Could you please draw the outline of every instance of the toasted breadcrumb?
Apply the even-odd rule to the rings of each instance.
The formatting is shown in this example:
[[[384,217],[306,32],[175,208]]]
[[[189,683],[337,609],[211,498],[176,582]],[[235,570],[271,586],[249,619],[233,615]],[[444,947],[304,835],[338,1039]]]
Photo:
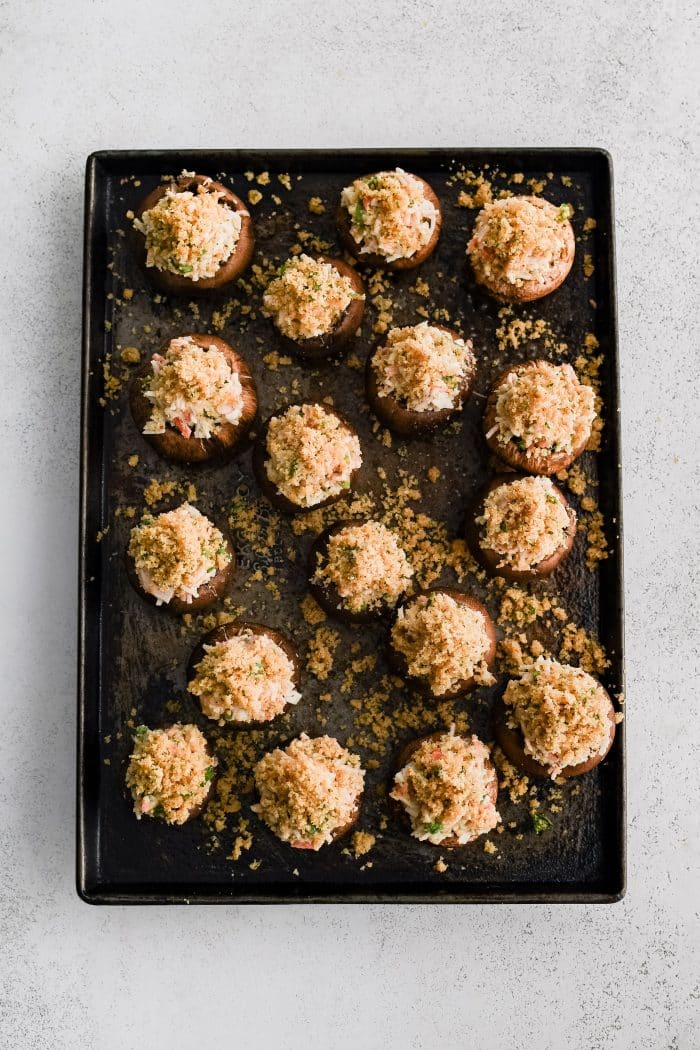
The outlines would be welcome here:
[[[324,681],[328,678],[333,666],[335,652],[340,642],[340,636],[338,632],[328,627],[319,627],[314,633],[310,642],[307,658],[307,669],[320,681]]]
[[[369,853],[375,844],[376,838],[373,834],[363,831],[356,831],[352,837],[352,848],[356,859]]]

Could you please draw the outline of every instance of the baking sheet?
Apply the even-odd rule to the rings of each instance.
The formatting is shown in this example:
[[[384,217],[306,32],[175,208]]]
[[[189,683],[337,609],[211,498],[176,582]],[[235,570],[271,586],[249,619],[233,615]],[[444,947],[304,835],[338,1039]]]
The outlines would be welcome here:
[[[365,699],[386,676],[380,626],[349,627],[325,621],[340,637],[332,673],[325,681],[305,674],[302,703],[249,741],[259,755],[303,731],[336,735],[369,762],[360,828],[376,837],[371,852],[356,858],[348,841],[310,854],[281,844],[250,812],[245,767],[239,774],[241,812],[229,815],[220,829],[200,819],[178,828],[134,818],[122,784],[134,725],[178,719],[195,721],[212,741],[239,731],[211,726],[185,691],[185,665],[203,627],[183,629],[179,621],[141,601],[128,584],[122,557],[131,527],[144,508],[144,490],[152,479],[180,486],[170,499],[178,503],[190,482],[196,487],[198,507],[222,524],[251,516],[274,527],[271,550],[241,530],[233,537],[241,562],[230,599],[247,617],[279,627],[306,649],[314,633],[298,608],[305,593],[305,558],[315,532],[298,534],[259,497],[247,451],[229,466],[188,468],[166,463],[139,436],[129,414],[127,393],[109,380],[129,371],[120,361],[121,348],[137,345],[144,360],[170,338],[187,331],[210,331],[232,343],[250,362],[258,388],[262,419],[288,400],[329,398],[358,428],[365,456],[360,491],[382,504],[382,490],[418,482],[420,498],[404,504],[443,523],[450,539],[462,534],[466,506],[492,470],[479,427],[483,400],[473,396],[457,427],[429,437],[386,445],[365,405],[362,370],[347,363],[316,370],[289,365],[272,370],[263,358],[283,351],[268,321],[255,310],[260,290],[235,293],[239,306],[154,298],[125,241],[126,212],[165,175],[188,169],[213,175],[244,196],[257,189],[263,199],[251,208],[257,232],[256,265],[283,261],[302,229],[339,250],[334,230],[334,206],[342,187],[359,174],[397,165],[428,179],[443,203],[444,225],[437,252],[419,269],[389,278],[392,325],[422,321],[421,308],[446,310],[452,323],[473,340],[479,366],[476,391],[485,394],[492,377],[509,362],[539,355],[574,362],[586,333],[595,333],[604,357],[600,375],[605,424],[600,454],[585,453],[585,470],[596,477],[611,555],[592,573],[585,568],[585,536],[550,582],[533,585],[535,594],[560,594],[571,619],[599,637],[611,662],[602,680],[614,694],[622,690],[622,581],[617,364],[613,251],[612,173],[608,155],[596,150],[494,150],[102,152],[88,160],[86,200],[81,496],[78,787],[78,891],[92,903],[347,901],[613,901],[624,893],[624,780],[622,726],[606,763],[561,789],[549,832],[534,834],[526,807],[498,797],[505,831],[490,837],[497,849],[489,854],[480,842],[448,852],[410,838],[389,816],[384,792],[400,748],[409,739],[445,725],[445,718],[398,687],[382,707],[392,726],[387,741],[367,724]],[[586,215],[596,218],[597,228],[578,243],[573,271],[559,292],[537,303],[515,308],[513,315],[541,319],[567,351],[548,350],[541,339],[498,350],[499,305],[475,289],[464,252],[476,211],[454,207],[462,184],[451,180],[458,169],[524,174],[524,181],[552,176],[543,192],[548,199],[575,204],[577,234]],[[497,685],[456,702],[456,711],[483,740],[493,740],[489,718]],[[372,324],[385,306],[379,301],[369,309],[354,351],[361,365],[374,338]],[[469,574],[459,582],[495,611],[498,596]],[[241,819],[247,820],[254,844],[232,861]],[[347,686],[348,664],[375,653],[378,661]],[[269,185],[248,181],[244,172],[270,173]],[[454,585],[458,578],[448,565],[436,582]],[[551,812],[550,786],[538,789],[545,811]],[[323,215],[308,210],[314,196],[327,205]],[[431,287],[427,298],[415,289],[417,276]],[[499,175],[493,183],[523,193]],[[434,870],[438,855],[445,859],[447,871]],[[437,482],[426,479],[433,466],[441,472]],[[224,766],[232,756],[214,745]],[[136,519],[114,512],[135,507]]]

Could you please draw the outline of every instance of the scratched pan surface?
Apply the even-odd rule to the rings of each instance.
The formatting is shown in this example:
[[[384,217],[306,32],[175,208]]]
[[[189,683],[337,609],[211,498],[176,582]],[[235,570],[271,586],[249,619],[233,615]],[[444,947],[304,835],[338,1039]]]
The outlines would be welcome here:
[[[336,845],[314,853],[289,850],[249,813],[255,846],[236,863],[226,858],[229,848],[211,849],[211,831],[200,818],[178,829],[134,817],[124,794],[123,776],[133,724],[165,722],[165,702],[180,699],[178,717],[196,721],[211,738],[211,727],[186,695],[184,669],[197,632],[181,633],[178,621],[142,602],[129,587],[122,560],[131,522],[112,514],[118,504],[143,508],[143,488],[150,479],[195,482],[201,509],[222,523],[233,499],[254,500],[258,495],[247,450],[230,466],[194,470],[164,463],[138,434],[127,409],[126,390],[102,406],[104,356],[134,343],[148,354],[182,331],[209,331],[214,303],[153,299],[122,235],[128,210],[165,175],[187,168],[220,178],[243,196],[251,187],[242,173],[269,171],[273,180],[253,213],[257,232],[256,257],[282,261],[296,240],[296,228],[308,229],[336,245],[332,209],[341,189],[357,174],[399,165],[428,179],[443,202],[444,226],[437,253],[418,271],[432,289],[428,301],[410,291],[416,272],[392,278],[393,324],[417,323],[420,305],[445,308],[464,334],[472,338],[479,360],[478,392],[485,392],[493,375],[507,363],[542,353],[540,343],[499,354],[495,333],[498,305],[477,292],[466,269],[465,246],[476,212],[453,207],[459,187],[446,183],[456,164],[476,171],[486,165],[530,178],[555,173],[544,195],[575,204],[579,232],[583,215],[596,217],[597,229],[588,242],[596,272],[584,281],[581,244],[572,273],[559,292],[517,313],[544,318],[576,357],[585,332],[594,332],[606,357],[601,372],[606,425],[600,454],[584,456],[588,472],[596,474],[611,555],[594,574],[585,569],[582,536],[565,566],[538,590],[560,594],[572,618],[599,637],[612,661],[604,682],[617,693],[622,687],[622,561],[620,537],[619,431],[613,247],[612,172],[608,155],[596,150],[279,151],[101,152],[87,161],[81,497],[77,883],[82,898],[95,903],[358,901],[417,902],[615,901],[624,893],[624,778],[622,730],[606,763],[566,787],[551,832],[533,835],[524,806],[514,808],[502,791],[498,804],[505,823],[516,820],[522,838],[509,831],[494,837],[499,853],[485,853],[481,842],[444,854],[449,869],[440,875],[433,868],[440,850],[412,839],[391,819],[382,831],[382,785],[389,781],[399,748],[417,732],[398,728],[381,754],[356,747],[363,758],[379,758],[379,768],[368,770],[361,828],[378,836],[373,851],[359,862]],[[384,466],[390,484],[402,468],[421,479],[423,502],[414,503],[445,523],[451,536],[460,535],[466,506],[490,470],[479,427],[483,400],[471,398],[460,429],[386,448],[376,439],[363,398],[361,372],[342,365],[320,371],[295,368],[271,371],[262,364],[261,354],[280,348],[266,319],[251,321],[235,310],[219,333],[252,363],[264,417],[286,400],[277,389],[296,377],[300,397],[331,397],[359,429],[365,460],[360,491],[380,493],[376,467]],[[284,523],[274,550],[261,557],[234,536],[241,563],[230,597],[252,618],[283,628],[304,648],[311,633],[298,608],[305,591],[303,565],[314,534],[297,535]],[[352,642],[361,641],[363,653],[381,649],[382,629],[336,626],[342,637],[332,675],[323,683],[306,673],[302,703],[264,734],[260,752],[303,731],[353,739],[355,711],[340,688]],[[475,733],[490,741],[494,686],[460,702]],[[281,597],[248,578],[273,566]],[[363,362],[372,339],[372,316],[366,318],[355,349]],[[308,213],[308,198],[319,195],[328,206],[323,216]],[[362,678],[364,690],[387,671],[380,654],[375,671]],[[468,577],[463,584],[497,610],[478,582]],[[132,301],[113,308],[124,286],[136,290]],[[423,481],[428,467],[438,466],[442,475],[435,485]],[[276,182],[277,173],[291,173],[291,193]],[[421,733],[440,727],[438,716],[423,722]],[[134,451],[140,456],[135,469],[126,464]],[[446,569],[441,581],[456,582]]]

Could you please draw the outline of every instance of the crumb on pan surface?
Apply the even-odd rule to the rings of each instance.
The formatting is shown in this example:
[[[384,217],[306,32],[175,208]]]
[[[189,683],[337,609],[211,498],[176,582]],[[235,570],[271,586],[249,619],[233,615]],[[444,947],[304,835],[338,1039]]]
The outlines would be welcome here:
[[[174,596],[186,602],[191,601],[203,584],[229,563],[231,558],[222,533],[205,516],[188,502],[179,507],[154,517],[147,515],[132,529],[128,551],[134,562],[139,581],[144,590],[156,598],[158,604],[168,603]]]
[[[272,318],[280,333],[293,340],[302,340],[314,338],[331,333],[352,301],[364,297],[357,293],[350,279],[335,268],[331,263],[315,259],[303,253],[284,262],[268,286],[263,297],[263,313]]]
[[[426,679],[435,695],[443,695],[462,681],[473,676],[487,684],[493,681],[485,662],[491,643],[483,614],[457,601],[448,594],[439,591],[428,594],[419,595],[400,608],[391,632],[392,646],[405,657],[408,673],[413,677]]]
[[[209,754],[205,737],[195,725],[177,723],[165,729],[151,729],[140,725],[136,730],[133,750],[126,773],[126,783],[132,795],[135,813],[138,819],[145,815],[159,818],[170,824],[182,824],[205,799],[217,764],[217,759]]]
[[[466,378],[472,373],[475,365],[471,342],[457,337],[427,322],[418,325],[391,329],[385,341],[373,356],[372,365],[380,395],[394,397],[411,410],[421,412],[453,408]]]
[[[270,419],[266,443],[267,458],[265,466],[269,479],[286,498],[301,507],[312,507],[329,496],[336,495],[349,488],[352,474],[361,464],[362,458],[359,439],[337,415],[318,404],[293,405],[283,413]]]
[[[606,751],[610,736],[610,699],[600,683],[583,669],[561,664],[551,659],[540,657],[519,678],[508,683],[504,695],[509,727],[521,730],[526,753],[547,768],[553,780],[567,767],[576,765]]]
[[[570,524],[569,515],[551,480],[543,477],[524,477],[498,486],[487,495],[483,504],[483,513],[475,519],[480,526],[480,542],[484,547],[494,551],[500,556],[499,565],[527,571],[552,555],[564,545]]]
[[[570,364],[555,365],[539,360],[514,366],[498,385],[496,397],[496,431],[498,443],[506,446],[511,440],[522,450],[544,459],[553,452],[572,452],[589,437],[596,411],[594,405],[595,396],[591,387],[581,383]]]
[[[213,346],[205,348],[186,335],[171,340],[164,354],[154,353],[151,359],[152,374],[144,386],[144,395],[152,404],[151,416],[143,429],[144,434],[163,434],[168,425],[179,431],[185,438],[209,439],[224,423],[238,424],[244,408],[242,387],[239,376],[219,349]]]
[[[236,247],[240,236],[242,222],[240,214],[223,203],[221,191],[209,188],[206,183],[199,185],[195,194],[189,190],[178,190],[174,183],[150,210],[145,211],[141,217],[133,220],[133,227],[144,235],[146,243],[146,265],[187,277],[194,282],[215,276],[221,264],[228,259]]]
[[[227,639],[204,646],[205,654],[196,667],[195,674],[187,689],[199,699],[203,713],[209,718],[226,722],[268,721],[283,711],[287,704],[296,705],[302,697],[295,687],[295,667],[281,646],[268,635],[245,630]]]
[[[260,801],[252,808],[279,838],[296,848],[317,850],[332,841],[334,832],[350,823],[356,813],[364,783],[364,776],[359,757],[345,749],[332,737],[309,738],[306,734],[302,734],[283,749],[278,748],[266,754],[255,767],[254,775]]]
[[[515,196],[485,204],[477,217],[468,250],[476,275],[484,283],[504,281],[517,287],[533,281],[544,285],[550,280],[552,269],[566,257],[568,250],[566,231],[573,209],[567,203],[558,207],[543,199],[531,197]]]
[[[436,845],[454,837],[461,846],[492,830],[501,820],[492,796],[495,773],[487,747],[473,734],[469,740],[456,735],[453,727],[451,732],[423,740],[405,765],[395,776],[391,797],[401,803],[410,818],[413,837]]]
[[[357,179],[342,191],[341,206],[347,210],[351,220],[350,233],[360,248],[360,252],[382,255],[387,262],[410,257],[426,245],[432,236],[438,218],[435,206],[425,195],[423,184],[413,176],[398,168],[393,171],[385,171]]]
[[[394,533],[379,521],[368,521],[360,524],[349,525],[330,536],[324,555],[318,559],[318,564],[313,576],[313,581],[323,587],[331,584],[341,599],[343,606],[353,612],[361,612],[395,604],[410,586],[413,570]]]

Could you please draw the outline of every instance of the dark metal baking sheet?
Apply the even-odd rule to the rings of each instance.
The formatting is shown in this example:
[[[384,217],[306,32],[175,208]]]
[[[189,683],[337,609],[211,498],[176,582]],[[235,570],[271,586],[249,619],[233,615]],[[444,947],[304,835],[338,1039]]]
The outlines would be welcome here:
[[[316,194],[329,203],[359,173],[398,165],[426,177],[444,202],[444,228],[437,252],[419,272],[431,285],[431,304],[446,307],[476,344],[481,392],[504,362],[537,355],[536,343],[506,355],[497,355],[495,334],[498,306],[475,290],[465,263],[465,246],[475,213],[454,208],[457,189],[445,182],[456,166],[524,173],[526,179],[553,173],[546,196],[571,201],[598,220],[590,250],[595,267],[593,278],[584,281],[580,253],[569,279],[556,294],[518,312],[544,318],[576,354],[585,332],[594,331],[605,357],[600,374],[606,419],[601,453],[586,461],[596,471],[611,553],[593,575],[583,569],[583,540],[550,588],[564,595],[571,613],[584,627],[598,634],[612,663],[603,680],[616,693],[624,687],[618,371],[615,313],[612,166],[608,154],[597,149],[529,149],[342,150],[342,151],[102,151],[88,158],[85,215],[82,435],[81,436],[77,886],[82,899],[93,903],[281,902],[610,902],[620,899],[625,887],[625,826],[622,726],[608,761],[568,790],[551,833],[495,836],[498,856],[486,855],[480,843],[446,854],[447,873],[438,874],[433,867],[439,851],[410,838],[389,821],[363,865],[334,845],[315,855],[289,849],[255,823],[255,848],[236,864],[226,858],[227,849],[209,850],[210,833],[201,821],[170,829],[156,821],[136,821],[124,795],[123,770],[130,748],[129,721],[163,721],[163,702],[184,695],[184,668],[196,634],[182,635],[175,620],[145,604],[129,589],[121,557],[131,523],[111,513],[117,502],[141,505],[147,479],[193,479],[201,508],[221,520],[223,507],[238,493],[256,493],[247,452],[231,466],[189,471],[164,463],[137,434],[126,407],[126,391],[103,407],[103,364],[116,345],[136,343],[147,353],[183,330],[207,330],[215,304],[153,301],[120,233],[127,212],[166,173],[197,170],[225,180],[242,196],[252,187],[242,173],[268,171],[274,183],[278,173],[291,173],[292,189],[265,187],[265,200],[253,212],[258,234],[257,257],[283,258],[296,239],[295,223],[335,242],[332,205],[323,216],[309,215],[308,199]],[[391,477],[406,464],[396,445],[385,450],[371,434],[371,420],[363,406],[361,373],[343,366],[339,370],[270,372],[261,365],[260,354],[278,348],[273,334],[263,319],[242,325],[237,312],[219,333],[240,349],[252,365],[266,415],[284,400],[277,391],[296,375],[301,396],[334,395],[338,407],[355,421],[368,464],[365,488],[378,487],[374,466],[385,463]],[[411,442],[408,468],[421,474],[432,463],[443,477],[429,489],[429,512],[444,521],[453,536],[461,530],[466,502],[489,473],[478,428],[482,402],[472,398],[461,430]],[[283,525],[284,544],[270,555],[285,589],[281,601],[256,584],[246,591],[244,583],[251,570],[268,566],[238,542],[244,568],[232,593],[253,617],[271,622],[304,640],[310,631],[297,612],[303,594],[303,571],[291,568],[283,550],[292,544],[301,562],[313,536],[296,537]],[[339,690],[343,666],[326,683],[307,676],[304,699],[284,721],[268,730],[264,750],[300,731],[336,733],[343,743],[353,732],[353,711]],[[378,769],[369,771],[361,827],[376,834],[379,818],[376,785],[388,780],[397,748],[417,732],[399,728]],[[409,291],[416,272],[394,277],[394,324],[416,323],[416,307],[424,302]],[[489,715],[494,690],[481,690],[467,705],[473,731],[490,740]],[[341,652],[364,632],[364,652],[380,642],[379,628],[340,628]],[[109,294],[128,286],[139,290],[128,309],[114,310]],[[208,731],[195,705],[183,698],[183,713]],[[329,725],[318,724],[319,693],[333,692],[324,709]],[[504,796],[498,803],[504,818],[523,821]],[[361,358],[372,339],[366,320],[357,348]],[[139,452],[138,468],[127,468],[129,453]],[[271,201],[270,189],[283,199],[279,207]],[[570,176],[571,186],[563,189],[560,175]]]

